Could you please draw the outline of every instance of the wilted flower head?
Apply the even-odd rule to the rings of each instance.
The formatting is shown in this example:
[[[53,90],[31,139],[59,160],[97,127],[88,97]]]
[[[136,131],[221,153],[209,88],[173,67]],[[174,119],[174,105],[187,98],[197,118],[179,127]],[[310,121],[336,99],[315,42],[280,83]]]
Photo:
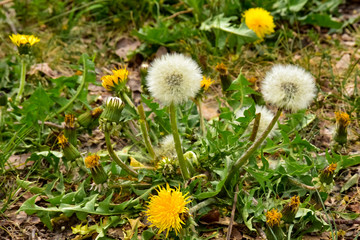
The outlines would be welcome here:
[[[85,165],[88,169],[90,169],[93,179],[96,184],[102,184],[106,182],[108,178],[108,177],[105,171],[102,166],[99,162],[100,158],[100,156],[96,154],[92,155],[90,155],[86,157],[84,161]]]
[[[227,73],[227,68],[224,63],[220,62],[219,64],[218,62],[215,68],[216,72],[217,71],[222,75],[226,75]]]
[[[129,73],[126,67],[124,68],[116,69],[112,70],[113,74],[111,75],[106,75],[101,78],[102,82],[102,86],[109,91],[116,90],[122,90],[125,86],[127,82]]]
[[[245,19],[245,23],[249,29],[253,30],[256,34],[258,38],[259,37],[261,42],[265,36],[265,35],[273,33],[274,31],[275,26],[273,18],[270,13],[264,9],[260,8],[251,8],[244,12],[243,16]]]
[[[347,143],[347,128],[350,123],[350,119],[349,115],[345,112],[335,112],[336,120],[336,128],[334,136],[334,140],[341,145],[343,145]]]
[[[158,228],[161,233],[167,229],[166,238],[171,230],[175,230],[176,235],[185,223],[182,218],[182,214],[188,214],[188,210],[189,210],[186,206],[190,201],[188,196],[180,191],[180,188],[171,189],[167,183],[166,188],[160,187],[157,189],[158,195],[154,195],[150,197],[150,201],[145,212],[148,217],[148,221],[154,226]]]
[[[260,113],[261,115],[257,134],[256,139],[259,138],[266,129],[274,117],[273,113],[265,107],[263,106],[256,105],[255,108],[255,114]],[[237,111],[235,114],[237,118],[242,117],[244,116],[244,112],[248,109],[248,107],[244,107]],[[274,136],[278,126],[276,123],[268,135],[269,139],[270,138]],[[245,135],[251,132],[253,128],[255,119],[249,125],[248,129],[245,131]]]
[[[261,91],[266,102],[268,102],[278,107],[279,108],[283,108],[295,112],[301,109],[305,109],[309,106],[316,94],[316,88],[313,76],[302,68],[297,66],[291,65],[275,65],[266,75],[261,87]]]
[[[99,159],[100,159],[99,155],[93,154],[95,155],[90,155],[85,158],[84,163],[85,161],[85,166],[90,169],[99,166],[100,162],[99,164]]]
[[[200,84],[202,77],[201,71],[197,63],[189,57],[187,57],[181,54],[173,53],[175,54],[166,54],[159,58],[154,60],[148,70],[147,82],[148,88],[152,96],[166,105],[170,105],[171,103],[178,104],[186,101],[190,98],[195,96],[200,89]]]
[[[296,212],[299,208],[300,203],[300,199],[299,196],[296,195],[292,197],[290,201],[289,205],[292,211],[292,212]]]
[[[207,77],[203,76],[203,79],[200,84],[201,84],[201,88],[205,89],[203,90],[205,91],[209,90],[208,89],[215,81],[210,78],[205,78]]]
[[[323,169],[320,173],[320,181],[323,183],[327,184],[331,184],[333,181],[334,174],[337,167],[337,163],[331,163],[331,164]]]
[[[277,209],[273,209],[269,211],[266,214],[266,220],[267,224],[271,227],[275,226],[279,226],[280,225],[281,217],[282,219],[282,215]]]

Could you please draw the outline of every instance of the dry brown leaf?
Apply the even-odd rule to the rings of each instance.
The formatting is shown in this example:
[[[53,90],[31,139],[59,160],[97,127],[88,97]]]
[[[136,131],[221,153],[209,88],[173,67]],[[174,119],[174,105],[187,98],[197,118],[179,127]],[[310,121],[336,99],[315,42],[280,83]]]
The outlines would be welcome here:
[[[336,63],[336,68],[340,73],[347,69],[348,69],[348,68],[350,64],[350,54],[346,54],[342,56],[340,60]]]
[[[37,72],[41,72],[47,76],[51,77],[52,78],[57,78],[61,76],[61,74],[56,71],[52,70],[48,64],[49,63],[41,63],[31,66],[31,67],[28,73],[28,74],[33,75],[37,73]]]
[[[124,37],[119,40],[116,45],[117,49],[115,52],[119,57],[125,59],[123,60],[127,61],[129,60],[127,57],[130,52],[135,50],[139,47],[141,43],[138,40],[131,38]]]

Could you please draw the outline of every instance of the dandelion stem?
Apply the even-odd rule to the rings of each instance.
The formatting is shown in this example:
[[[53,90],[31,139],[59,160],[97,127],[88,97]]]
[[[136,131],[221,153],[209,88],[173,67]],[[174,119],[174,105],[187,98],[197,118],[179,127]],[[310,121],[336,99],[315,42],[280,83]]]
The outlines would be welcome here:
[[[180,168],[184,180],[186,180],[190,178],[189,174],[183,154],[182,149],[180,138],[177,125],[176,112],[176,107],[174,103],[171,103],[169,107],[170,109],[170,120],[172,132],[175,144],[175,148],[176,150]]]
[[[121,91],[121,94],[120,95],[123,100],[127,103],[134,109],[136,110],[136,108],[134,104],[125,91]]]
[[[210,198],[206,200],[197,204],[189,209],[189,213],[192,214],[196,212],[202,208],[207,206],[211,204],[216,202],[217,201],[213,198]]]
[[[258,131],[261,115],[261,113],[257,113],[254,121],[253,130],[252,128],[252,133],[249,139],[251,142],[255,141]]]
[[[236,162],[231,169],[227,177],[226,183],[229,183],[233,177],[235,173],[237,173],[241,167],[245,164],[248,159],[257,149],[266,138],[276,123],[281,114],[282,110],[283,109],[278,109],[277,113],[269,124],[265,131],[262,134],[250,147]]]
[[[199,112],[200,124],[201,131],[204,137],[205,135],[206,137],[206,132],[204,120],[202,109],[202,99],[199,97],[196,101],[199,110],[197,111]]]
[[[146,118],[143,106],[141,103],[137,108],[140,118],[139,122],[140,122],[141,131],[143,136],[143,139],[145,143],[147,149],[152,159],[155,160],[156,156],[152,145],[150,139],[148,132],[148,128],[146,120]]]
[[[19,90],[18,95],[16,97],[15,102],[16,104],[20,103],[24,89],[26,76],[26,62],[24,58],[22,58],[21,61],[21,74]]]
[[[123,169],[130,175],[133,177],[137,178],[138,177],[138,173],[132,169],[132,168],[127,165],[117,156],[112,147],[110,137],[109,129],[107,127],[104,132],[105,136],[106,146],[107,144],[107,149],[112,159]]]

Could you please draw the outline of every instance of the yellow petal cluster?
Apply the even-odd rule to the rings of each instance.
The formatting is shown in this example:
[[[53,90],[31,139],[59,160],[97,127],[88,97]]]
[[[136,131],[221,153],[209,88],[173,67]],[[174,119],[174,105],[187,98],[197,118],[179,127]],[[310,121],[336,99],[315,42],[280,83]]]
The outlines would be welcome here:
[[[262,41],[265,36],[265,35],[273,33],[274,31],[275,26],[273,18],[270,13],[264,9],[260,8],[253,8],[249,9],[243,13],[243,17],[245,18],[245,23],[249,29],[253,30],[256,34],[259,39],[260,37],[260,41]]]
[[[266,221],[269,226],[272,227],[276,225],[278,226],[280,225],[281,217],[282,219],[282,215],[277,209],[273,209],[269,211],[266,214]]]
[[[347,127],[350,123],[350,119],[349,115],[345,112],[341,112],[341,111],[339,112],[335,112],[336,120],[339,125],[343,127]]]
[[[65,125],[65,126],[69,128],[73,128],[75,127],[74,122],[75,124],[75,116],[72,114],[66,114],[65,117],[65,121],[64,119]]]
[[[323,170],[323,174],[324,174],[328,176],[332,175],[335,171],[337,167],[337,163],[332,163],[324,169]]]
[[[184,223],[182,216],[188,214],[189,209],[185,206],[191,201],[188,202],[189,196],[183,195],[179,188],[171,189],[167,183],[166,188],[160,187],[157,189],[158,195],[154,195],[150,197],[150,201],[145,212],[148,217],[148,221],[154,226],[158,228],[161,233],[167,229],[166,238],[171,230],[174,230],[177,235]]]
[[[102,82],[102,86],[106,89],[110,91],[114,90],[119,84],[125,85],[127,81],[129,72],[128,71],[125,66],[125,68],[116,69],[112,70],[113,74],[114,75],[106,75],[101,78]]]
[[[95,154],[94,155],[90,155],[85,158],[84,163],[85,161],[85,166],[90,169],[96,167],[100,165],[99,160],[100,159],[99,155]]]
[[[23,45],[30,44],[32,46],[36,43],[40,41],[40,39],[32,35],[13,34],[12,34],[10,37],[9,35],[9,37],[14,44],[19,47]]]
[[[203,80],[201,82],[201,88],[205,89],[203,90],[205,91],[209,90],[208,89],[215,81],[210,78],[205,78],[207,77],[203,76]]]

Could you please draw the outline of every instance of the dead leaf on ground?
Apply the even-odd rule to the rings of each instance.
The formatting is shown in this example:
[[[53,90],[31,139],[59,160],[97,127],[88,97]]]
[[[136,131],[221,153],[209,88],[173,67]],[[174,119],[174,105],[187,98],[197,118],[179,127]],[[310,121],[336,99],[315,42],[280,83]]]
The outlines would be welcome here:
[[[127,61],[129,60],[127,57],[130,52],[135,50],[142,44],[136,39],[124,37],[119,40],[116,45],[117,50],[115,52],[119,57],[125,59],[123,60]]]
[[[350,54],[345,54],[345,56],[344,54],[338,62],[337,62],[335,67],[340,74],[342,72],[349,68],[350,62]]]
[[[31,156],[31,153],[25,153],[27,154],[15,155],[10,156],[10,157],[7,162],[7,166],[5,166],[6,171],[7,170],[11,168],[19,169],[23,169],[26,167],[24,166],[29,166],[33,165],[34,162],[32,161],[30,161],[25,164],[26,160]]]
[[[57,78],[63,75],[58,72],[51,69],[48,63],[40,63],[32,66],[31,67],[28,73],[29,75],[33,75],[37,73],[38,72],[40,72],[52,78]]]

